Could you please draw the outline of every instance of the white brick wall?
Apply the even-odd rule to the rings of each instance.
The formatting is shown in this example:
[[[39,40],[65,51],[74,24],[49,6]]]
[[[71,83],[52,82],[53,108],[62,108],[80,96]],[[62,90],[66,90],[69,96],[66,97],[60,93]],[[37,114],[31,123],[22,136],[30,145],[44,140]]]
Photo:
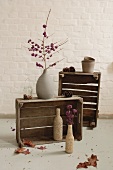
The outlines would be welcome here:
[[[45,22],[49,10],[51,7],[52,11],[49,19],[48,32],[51,33],[55,33],[52,38],[55,40],[64,39],[68,37],[69,41],[65,46],[63,51],[56,57],[64,57],[65,59],[55,67],[50,69],[50,74],[52,74],[55,86],[55,95],[57,92],[58,86],[58,73],[64,67],[73,65],[77,69],[75,70],[81,71],[81,60],[87,55],[93,56],[96,60],[95,71],[100,71],[102,74],[101,83],[100,100],[99,104],[100,114],[113,114],[113,0],[84,0],[68,0],[70,1],[62,0],[0,0],[0,114],[8,114],[15,113],[15,98],[22,97],[26,79],[29,78],[30,81],[33,88],[33,93],[35,97],[35,87],[36,81],[41,74],[41,70],[36,68],[35,61],[25,49],[23,46],[29,38],[35,39],[41,34],[42,26]],[[54,61],[56,61],[54,57]]]

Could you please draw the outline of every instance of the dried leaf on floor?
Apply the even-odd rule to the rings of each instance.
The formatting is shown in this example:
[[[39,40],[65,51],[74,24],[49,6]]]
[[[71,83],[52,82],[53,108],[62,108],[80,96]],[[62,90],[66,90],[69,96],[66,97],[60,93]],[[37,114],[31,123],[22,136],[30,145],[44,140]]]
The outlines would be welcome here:
[[[88,162],[90,163],[90,166],[97,167],[97,160],[98,162],[97,156],[92,154],[90,158],[88,158]]]
[[[23,148],[17,148],[15,151],[15,153],[20,154],[18,153],[26,154],[24,155],[30,154],[29,149]]]
[[[27,146],[35,148],[33,147],[35,147],[35,143],[34,145],[32,141],[23,139],[23,144]]]
[[[47,149],[46,146],[41,146],[36,149],[44,150]]]
[[[81,168],[88,168],[88,162],[82,162],[84,163],[79,163],[76,168],[78,169]]]
[[[97,156],[92,154],[90,158],[89,156],[88,160],[87,158],[88,162],[84,161],[86,162],[80,163],[78,164],[76,168],[78,169],[83,168],[88,168],[88,166],[98,167],[97,166],[97,160],[98,162]]]

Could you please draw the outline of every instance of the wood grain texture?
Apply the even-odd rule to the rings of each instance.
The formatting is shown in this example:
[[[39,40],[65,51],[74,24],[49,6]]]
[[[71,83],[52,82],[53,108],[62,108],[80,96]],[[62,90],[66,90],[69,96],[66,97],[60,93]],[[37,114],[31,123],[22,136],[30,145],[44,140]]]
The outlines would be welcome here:
[[[76,89],[83,90],[94,91],[98,91],[98,85],[97,87],[94,83],[94,85],[88,84],[85,85],[77,84],[66,83],[65,85],[63,82],[62,86],[62,90],[63,88],[66,89]]]
[[[44,141],[49,142],[47,141],[54,142],[53,137],[53,123],[56,113],[56,108],[59,107],[61,112],[61,116],[63,120],[63,141],[67,132],[67,128],[66,115],[67,105],[72,105],[73,108],[78,110],[78,115],[74,120],[73,131],[75,139],[80,140],[82,139],[82,122],[83,116],[82,118],[83,106],[83,99],[79,97],[73,97],[69,98],[59,98],[58,100],[54,99],[50,100],[45,100],[41,101],[36,99],[36,100],[27,101],[22,99],[16,99],[16,136],[19,146],[23,146],[22,141],[22,139],[27,138],[36,138],[38,139],[37,144],[39,144],[38,141],[40,141],[43,143]]]
[[[59,83],[58,94],[61,95],[65,92],[63,91],[70,91],[75,95],[79,96],[83,98],[83,117],[86,117],[82,120],[88,120],[86,121],[93,120],[95,123],[95,128],[97,125],[97,121],[99,110],[98,111],[99,102],[100,84],[101,73],[99,72],[89,73],[77,72],[73,73],[65,72],[59,72]],[[91,122],[90,121],[87,125],[90,126]],[[84,125],[87,126],[85,125],[87,124],[83,122]],[[89,119],[88,117],[89,115]]]

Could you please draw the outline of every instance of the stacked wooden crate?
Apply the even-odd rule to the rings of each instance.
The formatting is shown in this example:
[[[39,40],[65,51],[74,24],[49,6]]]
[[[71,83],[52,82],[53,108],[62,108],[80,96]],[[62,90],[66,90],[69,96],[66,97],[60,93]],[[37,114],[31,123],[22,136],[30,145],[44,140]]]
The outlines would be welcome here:
[[[98,109],[99,101],[100,84],[100,80],[101,74],[100,72],[89,73],[77,72],[71,73],[73,72],[59,72],[59,88],[58,95],[62,95],[65,91],[70,91],[75,95],[79,96],[83,98],[83,125],[85,126],[92,127],[96,127],[97,125],[97,119],[99,111]]]
[[[56,114],[56,108],[60,108],[63,121],[63,140],[61,141],[65,141],[65,137],[67,133],[66,113],[66,109],[67,105],[71,105],[74,107],[73,108],[77,109],[77,115],[74,119],[73,131],[75,139],[80,140],[82,139],[82,129],[83,117],[82,113],[83,109],[83,99],[80,97],[76,97],[72,96],[74,97],[68,98],[58,97],[56,98],[44,100],[38,99],[26,100],[20,99],[16,99],[16,138],[19,146],[23,146],[23,139],[25,139],[37,142],[35,143],[37,144],[41,144],[55,142],[53,139],[53,124],[54,118]]]

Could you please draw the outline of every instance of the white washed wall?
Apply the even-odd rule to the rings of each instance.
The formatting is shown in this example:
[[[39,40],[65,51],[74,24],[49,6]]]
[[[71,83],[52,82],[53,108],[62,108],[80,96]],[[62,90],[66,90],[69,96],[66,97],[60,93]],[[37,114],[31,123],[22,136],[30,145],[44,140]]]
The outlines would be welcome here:
[[[55,86],[55,94],[57,94],[58,82],[58,72],[62,70],[63,67],[70,66],[74,66],[76,70],[81,71],[81,61],[86,55],[93,56],[96,60],[95,71],[99,71],[102,73],[101,82],[100,100],[99,103],[100,114],[113,114],[113,0],[0,0],[0,114],[15,114],[15,98],[22,97],[26,79],[29,78],[30,81],[33,88],[33,92],[35,97],[35,85],[37,80],[41,73],[41,69],[36,68],[35,61],[25,49],[24,46],[29,38],[35,39],[39,37],[42,32],[42,26],[45,22],[49,10],[51,7],[51,14],[49,20],[48,31],[50,34],[54,33],[52,39],[57,40],[63,40],[68,37],[69,40],[60,54],[54,56],[53,61],[56,61],[57,58],[60,59],[64,57],[65,59],[55,67],[50,69],[50,73],[53,77]]]

